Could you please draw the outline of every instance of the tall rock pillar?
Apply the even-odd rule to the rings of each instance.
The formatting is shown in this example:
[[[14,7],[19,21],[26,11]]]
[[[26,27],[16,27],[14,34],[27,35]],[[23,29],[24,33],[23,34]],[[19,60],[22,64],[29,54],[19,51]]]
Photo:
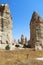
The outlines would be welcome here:
[[[7,44],[5,43],[10,44],[12,43],[12,19],[9,8],[7,4],[4,4],[0,5],[0,43],[3,44]]]

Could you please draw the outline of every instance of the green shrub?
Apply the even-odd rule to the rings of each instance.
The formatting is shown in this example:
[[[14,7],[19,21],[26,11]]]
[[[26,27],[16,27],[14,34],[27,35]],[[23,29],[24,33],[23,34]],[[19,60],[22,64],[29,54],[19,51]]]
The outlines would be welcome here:
[[[6,50],[10,50],[10,46],[8,44],[5,48]]]

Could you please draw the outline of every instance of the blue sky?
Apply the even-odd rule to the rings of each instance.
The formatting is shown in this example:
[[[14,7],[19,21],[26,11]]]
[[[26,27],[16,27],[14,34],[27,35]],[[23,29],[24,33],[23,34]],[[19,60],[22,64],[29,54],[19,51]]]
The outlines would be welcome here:
[[[0,4],[2,4],[7,3],[9,6],[11,12],[12,18],[12,29],[13,27],[12,34],[12,38],[14,39],[15,37],[16,41],[19,37],[20,39],[21,34],[25,34],[23,35],[26,36],[29,40],[30,36],[30,24],[29,26],[31,18],[33,12],[36,11],[43,19],[43,0],[0,0]]]

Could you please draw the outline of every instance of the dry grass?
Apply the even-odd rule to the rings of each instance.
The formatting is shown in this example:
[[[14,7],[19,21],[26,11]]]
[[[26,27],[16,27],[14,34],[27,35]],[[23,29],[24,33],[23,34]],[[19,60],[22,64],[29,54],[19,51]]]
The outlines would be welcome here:
[[[33,58],[39,57],[43,57],[43,51],[34,51],[31,49],[25,49],[23,50],[18,50],[10,51],[6,51],[4,50],[0,51],[0,65],[43,65],[43,61],[38,61]]]

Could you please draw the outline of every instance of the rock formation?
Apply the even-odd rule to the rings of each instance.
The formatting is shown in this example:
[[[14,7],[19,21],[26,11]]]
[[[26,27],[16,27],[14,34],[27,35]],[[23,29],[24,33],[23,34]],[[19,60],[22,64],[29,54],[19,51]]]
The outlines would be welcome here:
[[[30,44],[32,48],[38,49],[42,50],[43,44],[43,21],[39,15],[35,12],[34,12],[31,19],[30,26]]]
[[[1,5],[0,6],[0,44],[7,44],[5,43],[10,44],[12,43],[12,19],[9,8],[7,4],[3,4]]]

